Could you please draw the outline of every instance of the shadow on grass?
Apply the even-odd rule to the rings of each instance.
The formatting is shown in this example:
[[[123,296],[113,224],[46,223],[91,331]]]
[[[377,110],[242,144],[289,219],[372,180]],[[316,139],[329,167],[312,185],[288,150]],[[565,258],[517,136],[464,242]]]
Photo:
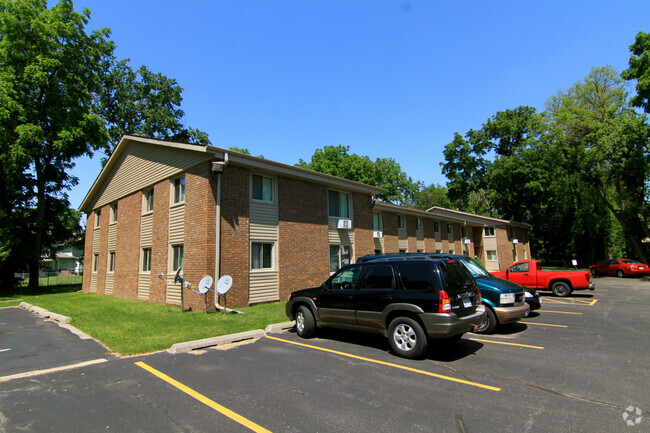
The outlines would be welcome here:
[[[34,296],[63,293],[68,293],[80,291],[82,287],[81,283],[76,284],[66,284],[46,286],[39,286],[38,288],[34,289],[27,287],[16,287],[5,290],[0,290],[0,297],[5,298],[18,298],[22,296]]]

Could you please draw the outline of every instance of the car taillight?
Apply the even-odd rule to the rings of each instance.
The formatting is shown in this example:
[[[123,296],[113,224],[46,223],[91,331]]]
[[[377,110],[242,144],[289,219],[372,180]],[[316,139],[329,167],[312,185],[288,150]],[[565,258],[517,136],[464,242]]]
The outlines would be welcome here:
[[[477,285],[477,296],[478,300],[476,304],[477,305],[481,305],[482,303],[482,298],[480,289]]]
[[[439,295],[439,301],[438,312],[441,313],[450,312],[451,310],[451,303],[448,295],[445,290],[440,290]]]

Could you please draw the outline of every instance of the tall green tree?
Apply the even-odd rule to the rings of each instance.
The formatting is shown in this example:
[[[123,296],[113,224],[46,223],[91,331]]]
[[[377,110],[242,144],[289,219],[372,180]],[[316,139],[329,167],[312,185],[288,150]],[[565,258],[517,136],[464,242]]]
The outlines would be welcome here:
[[[630,99],[633,106],[642,108],[646,113],[650,113],[650,33],[639,32],[636,36],[635,43],[629,47],[631,52],[629,63],[629,68],[620,75],[626,80],[636,80],[636,87],[637,94]]]
[[[563,167],[567,172],[577,175],[589,189],[614,216],[622,228],[637,256],[647,263],[647,252],[641,240],[650,236],[647,202],[647,180],[650,173],[650,130],[645,116],[630,108],[628,104],[629,96],[621,79],[612,67],[593,68],[589,75],[566,92],[560,92],[549,101],[548,112],[552,119],[549,130],[552,138],[550,147],[559,157]]]
[[[30,272],[30,286],[38,285],[39,261],[54,239],[45,242],[47,236],[59,232],[60,217],[51,213],[66,207],[67,199],[64,190],[75,184],[76,180],[67,174],[74,158],[87,154],[105,144],[108,137],[103,120],[93,108],[93,97],[101,88],[101,65],[112,52],[114,46],[108,39],[109,31],[105,29],[88,33],[84,30],[90,14],[88,10],[76,13],[70,0],[62,0],[48,10],[46,0],[2,0],[0,6],[0,123],[4,167],[2,172],[9,181],[9,187],[20,191],[13,201],[3,203],[3,216],[10,220],[2,222],[7,235],[7,223],[21,219],[24,230],[22,242]],[[16,207],[7,210],[7,205]]]
[[[182,89],[176,80],[151,71],[145,65],[133,71],[127,60],[118,61],[115,57],[111,57],[102,65],[105,71],[102,77],[102,89],[97,95],[96,105],[100,114],[106,123],[109,139],[104,148],[105,154],[110,154],[124,134],[138,135],[166,140],[206,144],[211,144],[205,132],[185,126],[183,122],[184,112],[180,107],[182,100]]]
[[[448,191],[447,187],[437,184],[432,184],[428,186],[421,185],[418,191],[414,194],[413,201],[414,199],[413,207],[423,210],[427,210],[435,206],[439,207],[450,208],[452,205],[447,195]]]
[[[411,203],[414,195],[418,188],[416,183],[402,171],[401,167],[393,158],[377,158],[374,162],[367,156],[360,156],[349,152],[349,146],[326,146],[322,149],[317,149],[309,162],[300,159],[296,166],[339,177],[383,188],[387,191],[377,196],[384,201],[398,203]]]

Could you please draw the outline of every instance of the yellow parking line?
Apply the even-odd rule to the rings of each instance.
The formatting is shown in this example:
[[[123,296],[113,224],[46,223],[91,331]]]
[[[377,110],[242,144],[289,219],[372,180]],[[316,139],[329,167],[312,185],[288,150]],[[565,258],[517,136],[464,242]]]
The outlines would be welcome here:
[[[137,362],[134,364],[140,367],[163,380],[213,409],[228,417],[251,430],[255,432],[270,432],[270,431],[256,424],[242,416],[222,406],[210,399],[197,392],[148,365],[143,362]]]
[[[550,302],[551,303],[569,305],[577,305],[592,306],[598,301],[596,300],[590,300],[592,301],[587,300],[575,299],[571,300],[571,302],[565,301],[561,301],[556,299],[548,298],[544,297],[542,302],[546,303]]]
[[[521,321],[522,322],[518,322],[521,323],[529,325],[547,326],[554,327],[559,327],[566,328],[569,326],[565,325],[548,324],[544,323],[526,322]]]
[[[526,345],[522,344],[512,343],[497,341],[489,340],[474,338],[469,338],[469,340],[483,342],[498,344],[514,346],[537,349],[543,350],[544,348],[545,347],[538,346]]]
[[[500,391],[501,388],[491,386],[469,381],[442,375],[396,364],[363,357],[329,349],[283,339],[267,335],[265,338],[280,341],[286,343],[300,346],[318,350],[343,356],[368,362],[382,365],[396,368],[442,379],[486,389],[494,391]]]
[[[540,310],[540,312],[549,313],[566,314],[581,315],[584,313],[576,312],[564,312],[560,311],[544,310]]]

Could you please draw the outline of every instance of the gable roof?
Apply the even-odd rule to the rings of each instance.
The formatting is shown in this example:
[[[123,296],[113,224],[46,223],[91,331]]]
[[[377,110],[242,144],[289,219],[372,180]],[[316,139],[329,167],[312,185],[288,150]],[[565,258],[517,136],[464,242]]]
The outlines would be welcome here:
[[[325,184],[329,187],[373,195],[381,193],[384,189],[289,165],[208,145],[190,144],[128,135],[124,135],[121,139],[80,205],[79,210],[86,213],[138,191],[151,186],[163,180],[180,174],[192,167],[203,162],[214,161],[225,161],[230,164],[248,167],[275,175],[280,175]]]

